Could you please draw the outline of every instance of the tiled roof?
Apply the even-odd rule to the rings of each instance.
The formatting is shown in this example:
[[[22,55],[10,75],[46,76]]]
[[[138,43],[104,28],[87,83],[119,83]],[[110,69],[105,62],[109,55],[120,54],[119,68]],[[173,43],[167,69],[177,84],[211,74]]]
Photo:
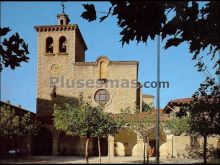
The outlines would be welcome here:
[[[170,102],[174,104],[190,104],[193,100],[193,98],[183,98],[179,99],[171,100]]]
[[[141,118],[140,119],[149,115],[153,115],[155,118],[156,121],[156,109],[150,111],[151,113],[151,114],[148,112],[142,112],[135,114],[130,114],[133,115],[139,115],[137,116]],[[163,109],[162,109],[160,109],[160,121],[165,121],[169,119],[168,115],[166,113],[165,114]],[[120,115],[118,114],[112,114],[113,116],[113,118],[116,118]]]
[[[190,105],[190,104],[193,100],[193,98],[180,98],[182,99],[177,99],[169,101],[167,105],[165,106],[164,111],[165,113],[169,113],[173,110],[169,107],[178,106],[186,106]]]

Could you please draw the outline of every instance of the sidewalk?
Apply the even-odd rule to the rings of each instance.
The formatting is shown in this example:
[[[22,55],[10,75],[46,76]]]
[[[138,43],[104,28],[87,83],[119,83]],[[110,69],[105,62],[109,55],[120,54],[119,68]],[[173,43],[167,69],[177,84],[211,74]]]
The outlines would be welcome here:
[[[82,164],[86,163],[84,157],[70,156],[33,156],[23,159],[18,159],[16,162],[12,160],[3,160],[2,159],[1,164],[47,164]],[[129,156],[130,157],[115,157],[109,160],[109,158],[105,156],[103,157],[102,158],[102,164],[114,164],[118,163],[123,164],[143,164],[143,158],[137,158]],[[195,164],[202,163],[202,160],[184,159],[173,158],[171,159],[161,159],[160,162],[162,164]],[[92,164],[97,163],[95,164],[99,164],[99,158],[97,157],[90,157],[89,159],[89,163]],[[150,158],[150,164],[155,164],[155,158]],[[212,162],[214,163],[220,163],[218,159],[218,162],[216,161]]]

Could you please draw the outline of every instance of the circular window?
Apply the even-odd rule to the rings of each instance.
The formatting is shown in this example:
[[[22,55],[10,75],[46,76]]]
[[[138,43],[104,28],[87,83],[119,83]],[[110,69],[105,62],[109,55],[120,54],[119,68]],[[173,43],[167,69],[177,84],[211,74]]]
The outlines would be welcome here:
[[[98,90],[95,94],[95,99],[96,103],[104,105],[109,102],[110,98],[110,94],[107,90],[103,89]]]

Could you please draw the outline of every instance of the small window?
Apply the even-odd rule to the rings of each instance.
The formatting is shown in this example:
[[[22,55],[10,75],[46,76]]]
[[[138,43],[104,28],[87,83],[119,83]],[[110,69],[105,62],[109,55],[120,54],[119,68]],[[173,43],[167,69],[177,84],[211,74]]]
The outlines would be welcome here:
[[[63,19],[60,20],[60,25],[63,25]]]
[[[59,43],[59,52],[62,53],[66,53],[66,49],[67,43],[66,39],[63,35],[61,38],[60,36]]]
[[[55,99],[57,95],[56,94],[56,86],[54,85],[53,92],[53,96]]]
[[[53,53],[53,38],[52,37],[48,37],[46,40],[46,53]]]
[[[96,103],[104,105],[110,101],[110,94],[107,90],[103,89],[98,90],[95,94],[95,99]]]
[[[99,79],[103,80],[107,80],[108,78],[108,73],[109,61],[107,57],[103,56],[102,55],[99,59],[98,57],[98,61],[99,75]]]

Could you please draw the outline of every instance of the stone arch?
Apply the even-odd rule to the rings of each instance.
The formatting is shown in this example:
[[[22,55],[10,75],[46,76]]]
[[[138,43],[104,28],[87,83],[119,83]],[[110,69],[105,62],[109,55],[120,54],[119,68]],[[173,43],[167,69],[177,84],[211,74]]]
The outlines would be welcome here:
[[[137,134],[133,131],[130,129],[127,128],[125,129],[120,130],[118,134],[115,135],[115,141],[114,150],[115,156],[131,156],[133,155],[133,151],[135,146],[137,143]]]
[[[104,80],[106,80],[108,78],[109,60],[107,57],[103,56],[102,56],[97,59],[98,65],[98,75],[99,79]]]
[[[62,53],[66,53],[67,49],[67,40],[65,36],[61,36],[59,39],[59,52]]]
[[[53,53],[53,38],[51,37],[47,37],[46,40],[46,53]]]
[[[149,136],[149,141],[148,148],[149,156],[152,157],[156,156],[156,138],[155,133],[156,135],[155,129],[154,127],[151,131],[151,132]],[[166,135],[162,129],[160,129],[160,148],[165,142],[166,144]]]
[[[53,143],[53,135],[51,131],[47,128],[45,127],[41,127],[38,133],[38,135],[33,137],[32,140],[32,155],[52,155]]]

